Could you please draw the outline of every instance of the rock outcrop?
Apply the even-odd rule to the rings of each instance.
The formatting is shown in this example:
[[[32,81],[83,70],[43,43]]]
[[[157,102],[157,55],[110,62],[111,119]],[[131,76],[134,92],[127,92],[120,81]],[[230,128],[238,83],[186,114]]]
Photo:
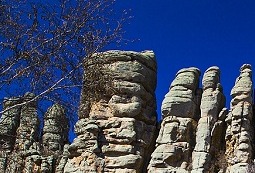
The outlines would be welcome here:
[[[109,77],[112,81],[111,85],[102,89],[104,91],[98,99],[91,103],[83,97],[88,93],[82,93],[82,101],[81,106],[83,110],[80,111],[79,119],[75,126],[75,131],[78,136],[69,147],[70,156],[64,170],[65,173],[86,172],[109,172],[113,173],[128,172],[145,172],[154,145],[154,141],[156,130],[156,105],[154,92],[156,84],[156,62],[153,51],[146,51],[141,53],[125,51],[111,51],[100,54],[96,54],[97,58],[104,58],[104,66],[100,69],[105,80],[104,76]],[[91,62],[88,67],[97,69],[97,65]],[[89,75],[85,75],[89,81]],[[98,88],[94,88],[96,91]]]
[[[44,117],[44,125],[42,138],[43,150],[44,154],[49,155],[58,155],[62,153],[64,145],[68,143],[68,134],[69,126],[68,121],[66,117],[65,109],[60,105],[58,104],[54,104],[53,106],[49,108]]]
[[[192,151],[194,147],[195,141],[195,135],[197,123],[196,119],[198,118],[199,114],[199,98],[201,97],[198,88],[200,71],[195,68],[189,68],[180,70],[177,74],[175,78],[170,87],[170,91],[166,95],[161,107],[162,111],[163,119],[160,130],[159,135],[156,141],[156,148],[152,154],[150,163],[148,167],[148,172],[152,173],[171,172],[177,172],[181,173],[189,172],[191,168]]]
[[[225,114],[226,109],[223,109],[225,105],[225,98],[222,92],[222,88],[220,82],[220,72],[218,67],[212,67],[207,69],[204,75],[202,80],[203,90],[200,107],[201,116],[198,122],[196,133],[196,144],[194,149],[192,153],[192,173],[197,173],[216,172],[218,171],[215,164],[212,164],[214,159],[215,155],[221,151],[222,141],[224,137],[224,117],[222,120],[222,114]]]
[[[227,124],[226,137],[226,151],[225,156],[226,154],[227,168],[227,172],[235,173],[236,172],[245,172],[253,168],[250,168],[250,165],[253,164],[254,156],[254,130],[253,107],[253,91],[251,75],[251,65],[246,64],[241,67],[240,72],[240,76],[236,80],[235,85],[232,90],[231,93],[232,98],[230,111],[226,119]]]
[[[49,173],[178,173],[250,173],[255,172],[254,129],[254,122],[253,113],[254,109],[253,96],[252,74],[251,65],[245,64],[240,68],[240,73],[231,92],[230,111],[225,106],[225,98],[220,81],[220,69],[215,66],[208,68],[203,75],[201,88],[199,87],[200,79],[200,70],[193,67],[181,69],[177,73],[162,103],[162,120],[159,124],[156,119],[156,108],[155,93],[157,70],[155,55],[152,51],[137,52],[127,51],[109,51],[95,54],[85,62],[84,85],[82,90],[78,120],[74,128],[77,136],[70,145],[68,139],[69,125],[64,108],[60,104],[55,104],[47,110],[44,116],[44,126],[41,127],[37,112],[37,104],[34,93],[27,93],[22,97],[5,98],[3,105],[4,112],[1,116],[0,123],[0,172],[7,173],[32,173],[36,172]]]
[[[46,173],[51,172],[55,172],[57,162],[62,159],[64,144],[68,144],[67,138],[68,136],[68,122],[63,108],[59,105],[55,105],[49,109],[45,116],[45,124],[43,132],[43,141],[40,140],[40,125],[37,110],[37,102],[32,100],[35,96],[31,93],[27,93],[23,96],[25,97],[4,99],[4,110],[6,110],[1,117],[0,126],[1,155],[0,156],[0,171],[4,173],[12,173],[25,172],[23,173],[42,172]]]
[[[162,112],[163,118],[159,135],[156,142],[156,148],[153,153],[150,163],[148,167],[148,172],[154,172],[159,173],[168,172],[185,173],[183,172],[200,173],[214,173],[218,172],[225,173],[242,173],[255,172],[254,165],[254,128],[252,92],[251,65],[246,64],[241,67],[241,74],[237,79],[234,87],[231,92],[232,99],[229,112],[225,106],[225,99],[220,82],[220,73],[219,68],[214,66],[207,69],[204,74],[202,82],[203,88],[202,90],[198,88],[198,84],[199,70],[194,68],[188,68],[180,70],[176,76],[170,87],[170,91],[166,95],[162,105]]]

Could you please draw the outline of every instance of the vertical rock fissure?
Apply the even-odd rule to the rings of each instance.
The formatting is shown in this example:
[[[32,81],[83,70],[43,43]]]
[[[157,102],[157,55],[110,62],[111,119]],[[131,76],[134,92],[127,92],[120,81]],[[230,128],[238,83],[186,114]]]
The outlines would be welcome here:
[[[196,144],[193,152],[192,153],[192,173],[203,172],[216,172],[215,167],[216,165],[212,163],[216,153],[220,153],[222,144],[212,139],[215,137],[220,141],[224,137],[222,131],[224,131],[224,121],[218,119],[221,112],[225,105],[225,97],[222,92],[222,88],[220,84],[220,73],[219,68],[214,66],[207,69],[204,74],[202,82],[203,90],[200,108],[201,112],[201,117],[198,122],[196,133]]]

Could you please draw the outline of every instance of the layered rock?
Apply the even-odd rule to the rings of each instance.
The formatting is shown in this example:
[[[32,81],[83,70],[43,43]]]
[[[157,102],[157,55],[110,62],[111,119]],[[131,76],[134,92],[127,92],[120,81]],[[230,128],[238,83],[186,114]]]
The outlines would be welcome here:
[[[9,163],[6,171],[12,173],[21,171],[26,170],[27,172],[35,170],[37,166],[35,163],[35,159],[37,159],[40,152],[38,138],[39,136],[39,121],[37,111],[37,103],[34,101],[29,101],[31,100],[35,97],[34,94],[30,93],[26,93],[21,101],[26,102],[28,104],[24,104],[21,108],[20,118],[20,122],[19,126],[17,130],[17,134],[15,144],[14,151],[8,159]]]
[[[5,98],[4,101],[3,106],[4,112],[1,117],[0,122],[0,150],[1,148],[0,155],[0,172],[5,172],[5,171],[7,164],[7,159],[9,154],[13,151],[16,137],[16,131],[19,125],[20,113],[20,106],[14,107],[15,105],[19,104],[20,100],[19,98]]]
[[[252,78],[252,72],[250,64],[244,64],[240,70],[240,76],[236,80],[235,85],[232,90],[231,93],[232,98],[230,111],[228,115],[226,120],[227,124],[226,139],[226,153],[225,153],[228,166],[227,171],[231,173],[246,172],[249,168],[249,164],[253,163],[254,155],[254,138],[253,107],[253,103],[252,98],[253,94],[252,81],[251,76]]]
[[[98,69],[98,64],[92,62],[88,65],[90,69],[101,70],[102,79],[111,79],[110,84],[101,88],[101,97],[92,101],[84,96],[89,95],[84,88],[81,100],[81,108],[78,121],[75,126],[75,130],[77,137],[69,147],[70,157],[64,169],[64,173],[85,172],[109,172],[113,173],[126,172],[145,172],[154,143],[156,128],[156,107],[154,90],[156,85],[156,63],[154,53],[150,51],[140,52],[142,53],[127,51],[109,51],[101,54],[95,54],[96,58],[103,58],[103,66]],[[92,80],[87,73],[85,81]],[[99,89],[95,87],[94,90]]]
[[[60,105],[58,104],[54,104],[53,106],[48,109],[44,117],[44,124],[42,140],[44,153],[46,155],[58,155],[63,152],[64,145],[68,143],[68,137],[69,123],[67,118],[66,117],[65,109]]]
[[[5,111],[2,115],[0,122],[0,136],[1,134],[0,140],[1,138],[0,144],[0,148],[7,153],[9,153],[13,150],[15,142],[16,136],[16,131],[19,125],[20,113],[20,106],[14,107],[12,107],[18,104],[19,104],[20,100],[19,98],[8,98],[10,99],[5,98],[3,105],[3,110]]]
[[[51,172],[56,172],[62,168],[59,172],[63,172],[63,168],[66,162],[63,164],[59,161],[63,160],[65,153],[62,155],[64,144],[68,144],[67,138],[68,136],[68,121],[66,118],[63,108],[59,105],[55,105],[49,109],[45,116],[45,124],[44,129],[43,142],[40,141],[40,131],[39,129],[40,125],[37,110],[37,103],[34,99],[35,95],[31,93],[26,93],[24,97],[4,99],[4,112],[0,121],[0,138],[1,144],[0,171],[3,172],[13,173],[22,172],[27,173],[38,172],[42,172],[46,173]],[[43,143],[45,147],[41,147]]]
[[[197,119],[199,116],[199,105],[201,96],[201,92],[198,88],[200,71],[196,68],[187,68],[179,71],[176,75],[176,77],[172,83],[169,91],[166,95],[161,107],[163,118],[159,135],[156,141],[156,148],[152,154],[150,163],[148,167],[148,172],[152,173],[171,172],[181,173],[190,172],[191,170],[192,151],[195,145],[195,132],[197,124]]]
[[[198,122],[196,133],[196,144],[193,152],[192,153],[192,173],[198,173],[217,172],[219,168],[218,168],[216,164],[212,164],[216,153],[218,154],[223,148],[222,147],[224,136],[224,116],[227,110],[222,108],[225,106],[225,98],[222,92],[222,88],[220,84],[220,72],[218,67],[210,67],[205,73],[202,80],[203,90],[200,108],[201,113],[201,117]]]
[[[34,172],[51,173],[146,173],[240,173],[255,172],[254,159],[254,134],[252,73],[250,65],[246,64],[241,67],[240,73],[231,92],[232,99],[229,112],[225,107],[225,99],[220,82],[220,72],[218,67],[213,66],[205,71],[202,81],[202,89],[198,87],[200,73],[199,69],[193,67],[180,70],[171,84],[170,88],[163,101],[161,109],[163,118],[159,132],[157,131],[155,94],[156,80],[156,63],[154,53],[150,51],[141,52],[121,51],[110,51],[96,54],[85,63],[84,86],[81,95],[81,103],[79,115],[79,119],[74,128],[77,136],[70,146],[68,142],[68,121],[63,107],[57,103],[48,109],[44,117],[44,126],[41,134],[39,120],[37,112],[37,104],[34,94],[26,93],[24,97],[4,99],[3,109],[5,110],[0,119],[0,172],[7,173],[30,173]]]
[[[68,120],[66,116],[65,110],[62,106],[58,104],[54,104],[53,106],[49,108],[45,114],[44,119],[44,125],[42,139],[43,151],[41,159],[41,166],[40,170],[43,172],[54,172],[56,171],[63,172],[64,166],[67,160],[67,158],[63,152],[65,148],[69,146],[68,143],[68,138],[69,124]],[[60,163],[61,164],[56,164],[56,163]]]

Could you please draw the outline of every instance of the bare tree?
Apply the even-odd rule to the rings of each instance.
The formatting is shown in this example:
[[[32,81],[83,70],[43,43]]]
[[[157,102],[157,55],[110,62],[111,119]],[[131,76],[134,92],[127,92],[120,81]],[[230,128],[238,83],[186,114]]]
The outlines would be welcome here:
[[[102,50],[110,44],[119,44],[125,42],[123,38],[123,25],[127,22],[130,17],[127,11],[116,12],[115,8],[116,0],[61,0],[57,1],[23,0],[0,0],[0,96],[9,96],[23,95],[26,91],[30,91],[36,94],[35,100],[58,102],[69,108],[69,112],[77,111],[77,108],[82,81],[83,71],[83,65],[88,60],[92,58],[94,53]],[[21,105],[26,103],[22,102]]]

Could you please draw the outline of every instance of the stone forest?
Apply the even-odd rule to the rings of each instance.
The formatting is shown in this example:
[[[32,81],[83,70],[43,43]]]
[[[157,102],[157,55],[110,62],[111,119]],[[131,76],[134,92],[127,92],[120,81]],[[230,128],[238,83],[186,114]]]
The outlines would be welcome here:
[[[20,102],[35,97],[32,93],[27,93],[21,98],[4,98],[4,112],[1,116],[0,125],[0,173],[7,173],[244,173],[255,172],[254,160],[255,152],[253,105],[252,65],[244,64],[240,69],[240,73],[231,92],[230,110],[225,107],[226,101],[220,81],[220,69],[215,66],[208,68],[203,75],[198,68],[192,67],[179,70],[171,84],[161,105],[162,121],[157,122],[155,91],[157,80],[157,65],[155,56],[152,51],[137,52],[129,51],[108,51],[102,53],[104,60],[103,68],[107,71],[105,75],[110,75],[111,81],[110,92],[105,92],[96,99],[89,100],[86,88],[82,88],[79,114],[74,129],[77,136],[71,144],[68,140],[69,125],[63,106],[55,104],[47,110],[44,116],[42,132],[39,132],[39,120],[37,110],[37,101],[29,102],[25,105],[12,107]],[[202,78],[202,88],[198,87],[200,78]],[[91,68],[96,68],[96,64],[90,63]],[[85,80],[91,78],[85,74]]]

